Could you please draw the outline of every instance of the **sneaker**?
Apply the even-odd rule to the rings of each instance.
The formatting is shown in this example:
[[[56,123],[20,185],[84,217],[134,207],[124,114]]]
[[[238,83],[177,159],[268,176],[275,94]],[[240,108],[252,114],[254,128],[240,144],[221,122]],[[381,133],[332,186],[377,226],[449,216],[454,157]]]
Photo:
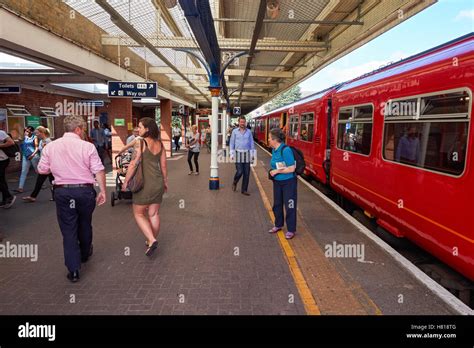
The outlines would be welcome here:
[[[295,232],[289,232],[289,231],[285,233],[285,238],[287,239],[291,239],[295,236]]]
[[[199,175],[199,172],[195,172],[194,175]]]
[[[16,196],[12,196],[11,198],[7,199],[4,206],[3,207],[4,209],[8,209],[11,208],[11,207],[14,203],[16,199]]]
[[[189,175],[191,175],[195,172],[192,171],[191,170],[188,174]]]

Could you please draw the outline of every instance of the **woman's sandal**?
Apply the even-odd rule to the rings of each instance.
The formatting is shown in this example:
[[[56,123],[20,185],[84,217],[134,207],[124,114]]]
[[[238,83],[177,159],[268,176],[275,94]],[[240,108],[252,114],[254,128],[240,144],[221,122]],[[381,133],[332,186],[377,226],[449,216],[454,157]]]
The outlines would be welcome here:
[[[282,229],[279,227],[273,227],[272,229],[268,231],[268,233],[272,233],[273,234],[278,232]]]
[[[148,247],[145,253],[146,256],[151,256],[153,253],[155,249],[156,251],[158,244],[158,242],[156,241],[154,242],[149,246]]]

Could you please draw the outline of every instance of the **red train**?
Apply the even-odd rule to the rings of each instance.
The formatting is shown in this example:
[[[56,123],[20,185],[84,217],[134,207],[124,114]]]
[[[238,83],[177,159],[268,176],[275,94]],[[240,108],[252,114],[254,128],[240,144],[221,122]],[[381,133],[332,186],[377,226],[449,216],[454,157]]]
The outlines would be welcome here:
[[[405,237],[423,248],[468,278],[474,281],[474,216],[470,198],[474,198],[473,144],[471,114],[474,83],[474,33],[465,36],[314,95],[256,118],[251,123],[256,141],[266,145],[269,130],[275,127],[283,127],[287,135],[287,143],[301,149],[307,163],[307,174],[329,187],[344,199],[359,207],[383,229],[398,237]]]

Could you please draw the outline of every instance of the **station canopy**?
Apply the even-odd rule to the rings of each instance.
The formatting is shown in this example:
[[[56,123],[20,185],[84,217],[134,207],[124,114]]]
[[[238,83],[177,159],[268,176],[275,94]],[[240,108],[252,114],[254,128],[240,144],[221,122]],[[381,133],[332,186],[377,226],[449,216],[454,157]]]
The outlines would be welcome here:
[[[232,60],[224,75],[223,100],[230,100],[231,106],[241,106],[244,113],[249,112],[341,57],[433,4],[437,0],[256,0],[198,0],[206,2],[210,15],[206,17],[215,31],[222,66]],[[156,80],[168,92],[179,97],[200,108],[210,107],[209,81],[205,67],[199,58],[206,62],[206,56],[201,47],[199,35],[186,17],[182,5],[190,0],[98,0],[92,1],[64,0],[57,6],[67,6],[88,20],[89,25],[97,27],[100,31],[100,46],[108,52],[116,52],[115,62],[126,68],[127,52],[132,52],[143,60],[140,68],[135,68],[134,73],[148,80]],[[7,7],[15,7],[14,1],[5,1]],[[67,83],[76,83],[72,77],[69,81],[62,77],[62,81]]]

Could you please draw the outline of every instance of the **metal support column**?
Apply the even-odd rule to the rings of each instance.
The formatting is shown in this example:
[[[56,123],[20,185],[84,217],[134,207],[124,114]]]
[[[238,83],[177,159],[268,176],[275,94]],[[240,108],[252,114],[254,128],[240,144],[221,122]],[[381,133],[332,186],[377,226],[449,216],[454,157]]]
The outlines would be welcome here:
[[[211,94],[212,98],[212,104],[211,127],[211,164],[210,168],[211,170],[209,182],[209,190],[219,190],[218,160],[218,127],[218,123],[219,101],[220,87],[210,87]]]

